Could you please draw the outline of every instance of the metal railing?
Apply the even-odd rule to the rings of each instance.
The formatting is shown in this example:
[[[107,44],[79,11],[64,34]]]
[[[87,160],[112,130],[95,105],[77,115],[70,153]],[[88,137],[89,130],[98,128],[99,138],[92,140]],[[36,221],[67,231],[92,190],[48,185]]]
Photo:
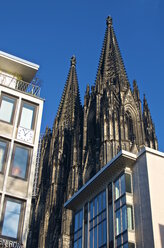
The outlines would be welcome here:
[[[39,85],[38,84],[38,80],[36,79],[35,81],[35,79],[31,82],[30,83],[17,79],[14,75],[13,77],[5,74],[5,73],[0,72],[0,84],[7,86],[7,87],[22,91],[32,95],[38,96],[39,98],[40,94],[40,90],[41,90]]]
[[[40,134],[38,145],[38,147],[36,159],[35,173],[33,185],[33,189],[32,196],[35,197],[36,197],[38,190],[37,185],[38,187],[38,182],[39,172],[40,164],[41,148],[42,144],[43,134]]]

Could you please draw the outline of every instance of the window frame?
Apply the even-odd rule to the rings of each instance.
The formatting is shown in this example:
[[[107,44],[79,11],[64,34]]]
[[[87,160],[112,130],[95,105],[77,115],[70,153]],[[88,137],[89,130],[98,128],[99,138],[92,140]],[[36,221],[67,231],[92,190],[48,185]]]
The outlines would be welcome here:
[[[18,240],[16,241],[21,241],[21,238],[22,234],[21,236],[23,229],[24,220],[25,208],[25,201],[10,197],[6,196],[8,197],[5,197],[4,202],[2,213],[1,223],[3,223],[0,226],[0,236],[5,238],[8,239],[15,241]],[[20,204],[21,205],[19,219],[17,234],[17,238],[9,237],[11,236],[2,235],[3,226],[5,217],[7,202],[8,201]]]
[[[14,99],[14,103],[11,117],[11,121],[9,122],[2,119],[0,119],[0,122],[3,122],[8,124],[13,125],[14,121],[16,107],[17,103],[18,97],[14,96],[10,94],[5,94],[7,93],[2,91],[1,93],[0,100],[0,107],[1,109],[2,99],[3,101],[3,96],[5,96],[12,99],[13,101]]]
[[[0,170],[0,174],[4,174],[6,166],[6,161],[7,161],[9,146],[9,141],[1,137],[0,138],[0,142],[2,142],[6,143],[6,147],[3,160],[2,170]]]
[[[89,219],[88,234],[89,244],[91,248],[91,237],[93,238],[92,243],[95,247],[95,236],[96,238],[96,243],[98,248],[99,246],[99,238],[100,236],[102,241],[104,242],[104,237],[100,235],[99,237],[99,229],[102,231],[102,225],[105,224],[105,229],[106,235],[105,237],[106,243],[102,243],[101,246],[107,245],[107,208],[107,204],[106,189],[100,192],[93,198],[89,201]],[[92,210],[92,212],[93,214],[91,218],[91,204],[93,205]],[[97,210],[95,214],[95,201],[96,203],[96,210]],[[101,206],[101,209],[99,209],[99,202]],[[104,198],[105,200],[105,206],[103,206],[104,204]],[[105,198],[102,197],[105,196]],[[99,201],[100,198],[100,203]],[[101,225],[101,230],[100,228]]]
[[[128,233],[128,231],[133,232],[134,230],[134,216],[133,205],[127,204],[125,204],[123,205],[115,211],[115,236],[117,237],[121,235],[122,234],[127,231]],[[116,213],[119,212],[120,212],[120,226],[119,226],[120,231],[121,232],[117,233],[117,226]],[[128,211],[127,213],[128,206],[131,210],[131,219],[132,229],[129,228],[128,221]],[[124,206],[126,208],[124,214],[125,212],[125,216],[124,216],[126,219],[126,228],[123,228],[123,210]]]
[[[38,108],[38,104],[36,104],[24,99],[22,99],[21,104],[19,116],[18,123],[18,127],[20,126],[21,118],[24,104],[26,104],[30,106],[34,107],[33,117],[32,122],[31,129],[29,129],[25,127],[22,127],[27,129],[30,130],[35,130],[37,116]]]
[[[81,242],[81,246],[82,246],[83,238],[83,223],[84,215],[83,208],[79,210],[74,214],[74,225],[73,240],[73,247],[75,247],[75,243],[77,242],[78,244],[79,247],[79,243],[78,242]],[[77,227],[76,231],[75,228],[75,219],[76,215],[78,215],[79,223],[81,222],[82,225]],[[80,220],[80,215],[82,212],[82,220]],[[75,235],[77,235],[76,239],[75,240]],[[81,235],[78,234],[82,233],[81,234]]]
[[[24,145],[23,145],[19,143],[14,143],[14,147],[13,148],[11,161],[9,175],[10,176],[14,178],[16,178],[22,180],[27,181],[28,177],[29,177],[29,173],[31,166],[30,162],[32,157],[32,147],[31,147]],[[23,148],[28,150],[28,156],[26,170],[25,177],[23,178],[12,174],[12,171],[14,160],[16,148],[17,147]]]
[[[133,194],[133,190],[132,179],[132,175],[129,171],[128,173],[126,170],[120,174],[114,181],[114,200],[115,202],[125,195],[126,194]],[[127,192],[126,177],[126,175],[129,175],[130,177],[130,182],[131,192]],[[119,195],[116,199],[116,183],[118,180],[119,190],[118,188],[119,194]],[[124,177],[124,190],[125,190],[123,194],[122,192],[122,188],[121,179],[123,175]]]

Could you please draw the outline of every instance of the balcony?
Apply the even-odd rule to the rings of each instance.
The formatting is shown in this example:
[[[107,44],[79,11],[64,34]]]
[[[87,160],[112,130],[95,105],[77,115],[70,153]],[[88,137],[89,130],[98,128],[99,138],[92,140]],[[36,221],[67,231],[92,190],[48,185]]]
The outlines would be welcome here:
[[[28,94],[33,95],[39,97],[40,97],[40,88],[38,79],[34,79],[33,81],[29,83],[19,79],[15,76],[13,76],[7,73],[0,72],[0,84],[8,87],[14,89],[24,92]]]

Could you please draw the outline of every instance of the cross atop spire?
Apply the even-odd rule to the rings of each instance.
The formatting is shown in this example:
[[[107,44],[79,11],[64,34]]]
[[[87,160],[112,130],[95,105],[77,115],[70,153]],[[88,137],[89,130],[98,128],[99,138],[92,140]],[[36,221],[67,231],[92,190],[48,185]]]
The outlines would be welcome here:
[[[112,17],[110,16],[108,16],[106,20],[106,23],[108,27],[112,26]]]
[[[71,58],[71,66],[76,66],[76,58],[74,54]]]

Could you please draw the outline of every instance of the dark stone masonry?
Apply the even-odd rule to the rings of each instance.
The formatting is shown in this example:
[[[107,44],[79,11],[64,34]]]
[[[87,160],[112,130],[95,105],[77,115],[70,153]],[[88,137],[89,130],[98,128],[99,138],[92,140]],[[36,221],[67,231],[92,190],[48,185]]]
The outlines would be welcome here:
[[[32,204],[31,223],[29,231],[28,248],[70,248],[73,237],[72,211],[64,209],[63,205],[76,191],[117,154],[121,149],[136,153],[144,146],[159,149],[154,126],[145,95],[143,101],[143,112],[139,91],[136,81],[133,82],[133,89],[131,89],[112,24],[112,18],[108,16],[104,41],[101,53],[96,79],[94,86],[87,85],[84,100],[84,106],[81,105],[79,91],[78,81],[76,71],[76,58],[72,56],[70,68],[57,114],[55,118],[52,130],[47,127],[42,143],[39,178],[38,179],[38,193]]]

